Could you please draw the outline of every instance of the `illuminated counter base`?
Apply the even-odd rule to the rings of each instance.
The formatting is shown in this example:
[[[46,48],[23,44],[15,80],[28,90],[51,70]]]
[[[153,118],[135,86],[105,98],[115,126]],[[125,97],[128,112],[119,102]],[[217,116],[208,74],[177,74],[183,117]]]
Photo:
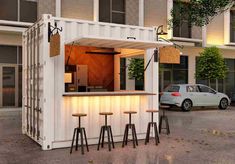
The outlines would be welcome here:
[[[116,95],[110,96],[91,96],[81,97],[67,96],[63,95],[63,103],[61,108],[60,115],[55,119],[57,127],[55,127],[55,141],[53,144],[53,148],[70,146],[74,127],[76,127],[78,123],[78,119],[72,117],[72,113],[80,112],[87,113],[87,117],[82,118],[82,126],[86,128],[88,139],[89,144],[97,144],[100,130],[100,128],[104,123],[104,117],[99,115],[99,112],[113,112],[112,116],[108,117],[108,123],[111,124],[113,132],[115,142],[122,141],[125,125],[128,121],[128,115],[122,113],[127,110],[134,110],[138,112],[138,113],[132,116],[132,121],[136,126],[137,136],[139,140],[145,138],[145,134],[147,129],[147,124],[150,120],[150,115],[145,112],[148,107],[148,101],[151,96],[143,95],[124,95],[120,96]],[[155,121],[158,121],[158,115],[155,115]]]

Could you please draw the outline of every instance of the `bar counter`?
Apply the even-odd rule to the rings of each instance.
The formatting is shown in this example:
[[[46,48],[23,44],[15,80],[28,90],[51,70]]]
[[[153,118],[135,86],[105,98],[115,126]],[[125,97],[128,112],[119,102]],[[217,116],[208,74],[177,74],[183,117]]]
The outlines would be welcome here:
[[[78,125],[78,119],[71,116],[74,113],[84,113],[88,115],[82,119],[82,127],[85,127],[87,135],[88,140],[88,144],[97,144],[100,130],[101,126],[104,125],[104,117],[99,115],[100,112],[111,112],[114,114],[108,118],[108,124],[112,126],[114,142],[118,142],[122,141],[124,133],[125,126],[128,122],[129,116],[123,113],[130,110],[138,113],[132,116],[132,122],[135,123],[137,135],[138,139],[145,139],[147,125],[150,120],[150,114],[145,111],[153,108],[151,101],[156,94],[151,92],[143,91],[116,91],[114,92],[71,92],[63,93],[61,104],[56,104],[57,108],[56,112],[58,112],[55,119],[56,124],[55,129],[55,141],[53,144],[53,148],[64,147],[68,147],[70,146],[73,133],[73,129]],[[154,121],[158,121],[158,116],[156,113]]]

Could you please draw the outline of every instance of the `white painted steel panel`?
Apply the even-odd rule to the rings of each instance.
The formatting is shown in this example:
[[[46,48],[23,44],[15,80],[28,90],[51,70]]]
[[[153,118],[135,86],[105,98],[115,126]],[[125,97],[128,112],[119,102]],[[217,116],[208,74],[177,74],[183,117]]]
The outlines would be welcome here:
[[[37,23],[33,24],[31,28],[27,29],[23,34],[22,41],[23,46],[22,47],[23,53],[22,58],[23,58],[22,62],[23,68],[22,91],[23,96],[22,115],[22,132],[30,137],[35,141],[41,145],[42,145],[43,137],[43,101],[44,97],[43,86],[43,80],[44,76],[43,71],[43,51],[42,53],[43,47],[43,32],[42,34],[43,28],[43,21],[39,20]],[[41,109],[42,113],[41,111],[38,115],[36,111],[35,114],[35,122],[30,122],[29,120],[28,126],[30,130],[30,127],[35,127],[35,134],[31,133],[29,129],[29,131],[27,131],[27,106],[28,106]],[[30,91],[32,90],[36,96],[38,90],[39,100],[38,104],[37,102],[38,100],[37,95],[36,98],[37,99],[30,97]],[[28,74],[34,70],[33,74],[35,74],[35,80],[33,80],[33,75],[30,79],[30,77]],[[33,114],[29,111],[28,116],[29,119],[33,119]],[[39,129],[37,129],[37,119],[39,119]],[[40,134],[38,139],[37,135],[37,130],[39,130]],[[32,84],[34,88],[30,88],[29,85]],[[30,59],[34,56],[34,62]],[[39,55],[39,60],[37,59],[37,55]],[[29,47],[32,46],[32,49]]]
[[[63,31],[66,33],[65,42],[69,43],[68,42],[76,38],[84,36],[90,36],[103,38],[102,37],[108,38],[117,39],[127,40],[127,37],[133,37],[138,41],[142,42],[143,41],[147,41],[151,42],[152,41],[156,41],[156,32],[155,28],[151,28],[136,26],[123,25],[110,23],[96,22],[80,20],[72,19],[58,18],[54,18],[55,21],[59,23],[60,22],[64,22],[65,24],[65,30],[67,31]],[[165,43],[167,42],[163,42],[161,43]]]

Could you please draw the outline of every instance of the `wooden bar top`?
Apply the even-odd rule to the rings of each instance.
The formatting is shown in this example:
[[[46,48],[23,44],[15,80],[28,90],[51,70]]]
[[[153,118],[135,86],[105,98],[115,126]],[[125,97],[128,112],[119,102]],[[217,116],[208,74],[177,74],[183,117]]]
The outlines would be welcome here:
[[[142,96],[147,95],[145,96],[152,95],[156,95],[155,93],[151,93],[143,91],[116,91],[112,92],[67,92],[62,95],[65,97],[76,97],[93,96]]]

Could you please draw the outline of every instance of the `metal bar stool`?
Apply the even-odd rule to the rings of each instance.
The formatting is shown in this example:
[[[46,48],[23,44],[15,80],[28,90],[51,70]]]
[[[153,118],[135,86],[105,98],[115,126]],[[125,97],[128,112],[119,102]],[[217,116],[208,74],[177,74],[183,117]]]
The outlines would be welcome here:
[[[87,114],[81,113],[75,113],[77,114],[72,114],[73,117],[78,117],[78,127],[76,128],[74,128],[74,130],[72,142],[70,150],[70,155],[72,152],[73,147],[75,138],[76,135],[76,146],[75,150],[77,151],[78,147],[79,133],[81,137],[81,151],[83,155],[84,153],[84,149],[83,140],[84,142],[83,134],[84,134],[86,146],[88,153],[89,151],[88,145],[87,141],[86,132],[84,127],[81,127],[81,117],[83,117],[87,116]]]
[[[135,124],[132,124],[131,121],[131,114],[135,114],[138,112],[134,111],[125,111],[124,114],[129,114],[129,123],[125,125],[127,126],[125,128],[123,140],[122,147],[124,147],[124,145],[127,145],[128,139],[128,134],[130,128],[132,132],[132,136],[133,146],[135,149],[136,145],[138,146],[137,134],[136,133]]]
[[[145,141],[145,145],[149,142],[150,134],[151,127],[155,128],[154,129],[155,137],[155,142],[157,146],[159,142],[160,144],[160,141],[158,133],[157,123],[155,122],[153,122],[153,113],[157,113],[159,111],[155,110],[146,110],[146,112],[151,113],[151,122],[148,123],[146,136]]]
[[[161,133],[161,130],[164,129],[166,129],[167,133],[168,136],[170,134],[170,130],[169,126],[168,119],[167,115],[165,113],[165,109],[169,109],[170,107],[171,106],[162,105],[161,104],[160,109],[162,109],[163,113],[160,117],[159,129],[159,133]],[[162,126],[162,122],[165,121],[165,124],[167,126],[163,128]]]
[[[111,152],[111,143],[112,142],[113,149],[114,147],[115,149],[114,145],[112,132],[111,127],[110,125],[107,125],[107,116],[109,115],[113,115],[113,113],[111,112],[102,112],[98,114],[106,116],[105,117],[105,125],[101,127],[101,129],[99,139],[98,146],[97,150],[99,150],[100,144],[101,144],[102,149],[104,144],[105,131],[107,131],[108,139],[109,152],[110,150]],[[101,141],[102,138],[102,143],[100,143]],[[110,139],[111,141],[110,143]]]

